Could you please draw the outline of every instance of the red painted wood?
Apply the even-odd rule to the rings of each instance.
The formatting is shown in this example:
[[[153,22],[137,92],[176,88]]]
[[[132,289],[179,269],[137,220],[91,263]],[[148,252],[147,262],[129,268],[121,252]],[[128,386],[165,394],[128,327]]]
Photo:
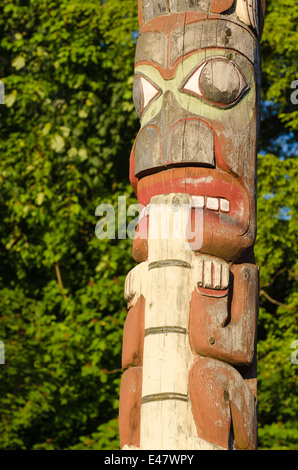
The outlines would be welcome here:
[[[211,6],[210,11],[214,13],[221,13],[227,10],[233,5],[234,1],[235,0],[213,0],[211,4]]]
[[[140,420],[141,410],[142,388],[142,367],[134,367],[125,371],[122,377],[121,383],[120,394],[119,419],[120,442],[120,446],[122,449],[125,445],[139,447],[140,445]]]
[[[136,305],[129,310],[125,323],[123,333],[122,362],[122,368],[124,369],[135,366],[142,366],[143,360],[143,349],[145,326],[145,298],[141,295],[137,301]]]

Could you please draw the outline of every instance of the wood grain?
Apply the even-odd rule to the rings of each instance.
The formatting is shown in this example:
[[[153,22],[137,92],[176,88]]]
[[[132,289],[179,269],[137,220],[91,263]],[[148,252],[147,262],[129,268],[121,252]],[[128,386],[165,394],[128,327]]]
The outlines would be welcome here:
[[[138,265],[128,273],[125,284],[125,297],[128,303],[128,312],[124,328],[122,359],[124,372],[121,383],[119,420],[121,449],[184,450],[257,450],[257,331],[259,284],[259,271],[254,262],[254,246],[256,235],[256,160],[260,118],[261,59],[259,43],[264,23],[265,0],[138,0],[140,32],[136,49],[133,95],[140,126],[130,156],[130,180],[142,210],[133,245],[133,256]]]

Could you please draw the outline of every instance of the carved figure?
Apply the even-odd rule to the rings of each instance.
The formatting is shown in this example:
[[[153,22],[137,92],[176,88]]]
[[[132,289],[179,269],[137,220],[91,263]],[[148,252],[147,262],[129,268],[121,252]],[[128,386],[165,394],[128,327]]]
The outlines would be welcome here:
[[[122,363],[125,370],[121,383],[119,419],[121,448],[160,449],[257,449],[257,396],[256,341],[258,306],[258,269],[255,265],[253,250],[256,234],[256,160],[260,106],[260,38],[263,24],[265,0],[139,0],[140,33],[136,50],[134,92],[134,101],[141,125],[131,153],[130,180],[142,209],[133,248],[133,257],[139,263],[127,276],[125,291],[129,309],[124,330]]]

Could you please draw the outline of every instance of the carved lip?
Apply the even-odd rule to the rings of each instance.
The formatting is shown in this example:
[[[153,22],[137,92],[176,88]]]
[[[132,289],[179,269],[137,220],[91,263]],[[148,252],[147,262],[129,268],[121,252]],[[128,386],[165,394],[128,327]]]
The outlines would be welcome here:
[[[247,191],[240,182],[238,178],[221,170],[211,168],[199,167],[180,167],[163,171],[145,176],[138,182],[137,191],[138,202],[144,206],[148,206],[152,197],[159,194],[182,193],[187,193],[191,195],[192,201],[192,207],[201,207],[208,213],[232,219],[238,224],[242,225],[242,234],[247,230],[249,221],[250,203]],[[148,208],[144,208],[140,219],[149,213]]]

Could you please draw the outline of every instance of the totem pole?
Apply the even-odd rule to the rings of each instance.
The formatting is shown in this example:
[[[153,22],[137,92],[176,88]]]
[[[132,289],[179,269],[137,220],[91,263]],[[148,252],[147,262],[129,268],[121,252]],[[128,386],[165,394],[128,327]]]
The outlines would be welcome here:
[[[135,59],[134,101],[141,125],[132,150],[130,162],[130,180],[140,204],[140,217],[133,245],[133,256],[138,265],[126,276],[125,295],[128,302],[128,313],[124,328],[122,363],[124,371],[121,383],[119,420],[121,449],[182,450],[257,449],[257,394],[256,341],[259,277],[253,251],[256,233],[256,160],[260,106],[260,38],[263,24],[265,0],[139,0],[139,16],[140,30]]]

